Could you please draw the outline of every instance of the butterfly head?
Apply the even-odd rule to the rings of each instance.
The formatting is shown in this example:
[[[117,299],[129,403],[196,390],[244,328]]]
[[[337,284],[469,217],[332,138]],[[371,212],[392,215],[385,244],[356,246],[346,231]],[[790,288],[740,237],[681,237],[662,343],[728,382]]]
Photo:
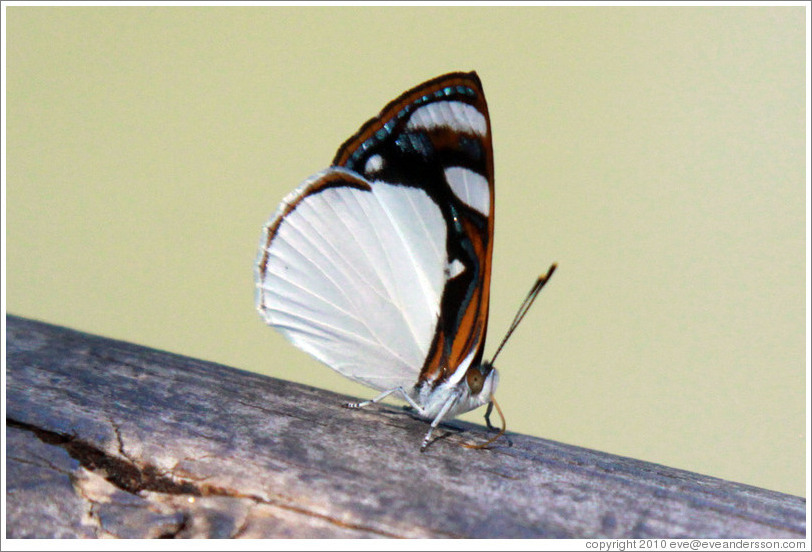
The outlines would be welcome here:
[[[498,382],[498,373],[491,362],[485,362],[479,365],[470,367],[466,374],[466,381],[471,392],[473,401],[478,406],[488,403],[488,408],[485,414],[485,419],[489,429],[493,429],[489,418],[492,408],[496,408],[502,420],[502,427],[498,434],[490,438],[484,443],[477,444],[465,443],[461,444],[466,448],[477,449],[486,448],[504,434],[506,429],[505,418],[494,396],[495,389]]]
[[[480,404],[488,402],[495,391],[499,378],[497,370],[488,361],[478,365],[471,365],[466,372],[466,382],[470,391],[471,396]]]

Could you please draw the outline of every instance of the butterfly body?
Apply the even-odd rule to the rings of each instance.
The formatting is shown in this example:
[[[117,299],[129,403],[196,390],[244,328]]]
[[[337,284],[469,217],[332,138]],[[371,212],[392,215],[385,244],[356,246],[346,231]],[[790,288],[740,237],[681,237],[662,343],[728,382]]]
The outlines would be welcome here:
[[[475,391],[465,380],[454,383],[446,382],[432,389],[426,389],[421,396],[421,401],[428,414],[427,418],[434,419],[440,411],[447,400],[453,396],[455,402],[446,414],[447,418],[452,418],[486,404],[491,400],[498,384],[498,372],[491,367],[484,365],[475,367],[476,370],[487,371],[488,375],[484,377],[484,383],[480,391]]]
[[[347,377],[382,392],[374,401],[396,392],[435,427],[441,421],[490,402],[498,380],[496,370],[482,360],[487,326],[494,220],[493,160],[489,116],[479,77],[474,73],[450,73],[423,83],[396,98],[340,147],[330,167],[306,180],[286,197],[264,228],[255,270],[257,307],[262,317],[300,348]]]

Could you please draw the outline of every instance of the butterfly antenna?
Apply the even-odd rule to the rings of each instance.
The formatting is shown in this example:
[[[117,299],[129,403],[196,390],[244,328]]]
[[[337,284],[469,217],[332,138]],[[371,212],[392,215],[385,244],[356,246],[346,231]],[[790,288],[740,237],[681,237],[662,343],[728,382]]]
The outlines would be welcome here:
[[[524,317],[532,305],[541,290],[555,271],[557,264],[553,263],[550,267],[545,275],[539,276],[519,308],[505,336],[491,359],[490,364],[493,365],[498,355],[512,334]]]

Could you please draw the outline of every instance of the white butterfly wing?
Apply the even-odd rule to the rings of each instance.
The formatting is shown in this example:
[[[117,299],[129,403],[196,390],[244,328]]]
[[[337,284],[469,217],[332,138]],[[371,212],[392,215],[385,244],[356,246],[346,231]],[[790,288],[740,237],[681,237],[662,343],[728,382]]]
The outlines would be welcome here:
[[[330,168],[306,181],[286,198],[265,229],[256,267],[257,307],[266,322],[284,333],[293,343],[347,377],[383,391],[401,386],[406,390],[461,382],[469,367],[480,365],[486,335],[493,236],[493,159],[488,110],[477,74],[456,72],[440,76],[404,92],[364,125],[340,147]]]
[[[446,225],[438,206],[422,189],[370,181],[353,172],[335,166],[307,180],[285,199],[265,228],[257,265],[257,308],[266,322],[280,331],[295,345],[349,378],[379,390],[413,386],[429,352],[438,319],[441,297],[447,276]]]

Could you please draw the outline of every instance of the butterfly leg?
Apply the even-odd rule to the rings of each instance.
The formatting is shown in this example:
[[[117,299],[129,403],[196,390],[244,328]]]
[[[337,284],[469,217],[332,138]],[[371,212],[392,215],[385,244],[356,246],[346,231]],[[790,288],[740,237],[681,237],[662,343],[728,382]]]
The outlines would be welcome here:
[[[439,424],[445,415],[458,399],[458,395],[451,395],[445,403],[438,414],[431,423],[430,427],[424,438],[420,448],[420,452],[424,452],[428,445],[433,431]]]
[[[490,415],[493,409],[493,402],[489,402],[486,409],[484,416],[488,430],[493,431],[497,429],[495,426],[493,426],[490,420]]]
[[[396,387],[382,393],[373,399],[365,401],[352,403],[345,403],[344,406],[350,409],[357,409],[379,402],[388,396],[394,393],[399,393],[406,401],[412,407],[419,413],[423,413],[423,409],[406,393],[402,387]]]

